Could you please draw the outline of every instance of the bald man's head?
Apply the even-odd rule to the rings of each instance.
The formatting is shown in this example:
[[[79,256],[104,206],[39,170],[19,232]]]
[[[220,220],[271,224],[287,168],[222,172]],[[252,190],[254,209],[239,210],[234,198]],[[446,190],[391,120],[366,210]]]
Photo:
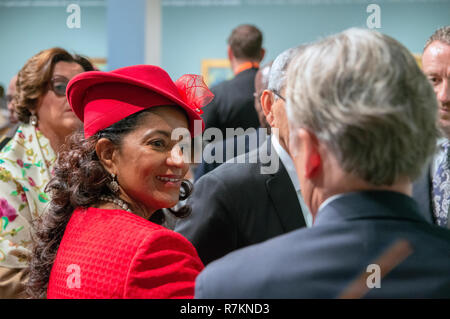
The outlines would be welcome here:
[[[263,92],[268,86],[270,70],[272,65],[273,61],[271,61],[260,68],[257,73],[255,77],[255,91],[254,95],[255,97],[255,101],[254,105],[258,115],[258,117],[261,127],[270,130],[270,126],[267,121],[261,106],[261,96]]]
[[[439,29],[433,34],[427,42],[422,57],[422,67],[424,72],[430,81],[434,89],[439,105],[439,126],[447,138],[450,138],[450,25]]]

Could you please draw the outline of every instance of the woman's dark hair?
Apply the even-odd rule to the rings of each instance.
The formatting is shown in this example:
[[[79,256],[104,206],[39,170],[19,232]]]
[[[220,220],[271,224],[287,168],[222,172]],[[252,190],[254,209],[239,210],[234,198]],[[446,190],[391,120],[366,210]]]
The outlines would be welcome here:
[[[28,123],[32,111],[36,109],[39,98],[47,92],[52,76],[55,65],[59,62],[72,62],[77,63],[86,71],[93,71],[94,67],[89,60],[81,56],[72,54],[61,48],[56,47],[42,51],[30,58],[18,73],[16,85],[16,93],[14,96],[13,105],[20,121]]]
[[[124,136],[134,130],[147,112],[151,113],[152,109],[146,109],[130,116],[118,122],[86,139],[82,131],[77,131],[71,135],[59,154],[54,170],[54,176],[47,185],[46,190],[51,196],[51,200],[48,209],[44,212],[43,216],[34,223],[33,244],[32,255],[29,267],[29,280],[26,286],[26,292],[32,298],[45,298],[51,270],[64,232],[74,210],[78,207],[89,207],[98,203],[101,195],[113,194],[107,185],[113,179],[100,162],[95,149],[97,142],[100,138],[107,138],[119,148],[123,140]],[[192,193],[193,185],[189,180],[183,180],[180,195],[180,200],[184,200]],[[170,209],[171,213],[180,218],[188,216],[192,209],[186,205],[177,210]],[[159,210],[153,214],[150,220],[160,224],[164,222],[163,210]]]

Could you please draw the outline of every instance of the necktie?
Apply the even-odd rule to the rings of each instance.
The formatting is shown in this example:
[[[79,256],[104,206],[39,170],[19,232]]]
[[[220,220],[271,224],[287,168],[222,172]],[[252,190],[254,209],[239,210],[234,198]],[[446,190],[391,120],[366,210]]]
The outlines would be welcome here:
[[[444,156],[442,160],[439,164],[437,168],[436,172],[433,177],[433,188],[432,186],[434,208],[434,212],[437,223],[439,226],[446,227],[447,225],[448,216],[450,200],[450,142],[448,141],[443,144],[444,150]]]

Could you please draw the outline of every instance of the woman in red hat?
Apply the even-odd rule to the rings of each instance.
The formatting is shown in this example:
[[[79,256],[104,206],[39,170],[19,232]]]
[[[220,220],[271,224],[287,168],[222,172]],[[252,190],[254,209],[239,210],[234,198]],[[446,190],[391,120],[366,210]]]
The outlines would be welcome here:
[[[200,76],[186,75],[174,83],[165,71],[156,66],[142,65],[119,69],[111,72],[87,72],[73,78],[68,85],[67,96],[72,109],[84,124],[84,131],[73,135],[59,157],[55,167],[55,176],[48,185],[52,198],[48,211],[37,226],[27,293],[36,298],[193,298],[195,279],[203,267],[194,247],[182,236],[148,220],[163,208],[173,207],[179,200],[188,197],[193,187],[184,178],[189,166],[183,160],[178,139],[171,139],[173,131],[178,128],[184,128],[192,133],[196,119],[201,124],[200,108],[213,98]],[[186,207],[178,212],[172,211],[177,215],[185,215],[190,211]]]

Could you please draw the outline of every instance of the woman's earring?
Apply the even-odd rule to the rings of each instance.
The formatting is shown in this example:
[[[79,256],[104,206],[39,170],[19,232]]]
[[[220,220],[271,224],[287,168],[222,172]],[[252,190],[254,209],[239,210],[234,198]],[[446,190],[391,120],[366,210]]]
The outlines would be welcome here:
[[[115,174],[111,174],[112,180],[112,181],[108,183],[108,187],[114,194],[118,192],[119,188],[119,185],[116,179],[116,175]]]
[[[38,123],[38,119],[36,115],[34,114],[33,113],[30,117],[30,121],[31,125],[34,125],[32,126],[36,127]]]

